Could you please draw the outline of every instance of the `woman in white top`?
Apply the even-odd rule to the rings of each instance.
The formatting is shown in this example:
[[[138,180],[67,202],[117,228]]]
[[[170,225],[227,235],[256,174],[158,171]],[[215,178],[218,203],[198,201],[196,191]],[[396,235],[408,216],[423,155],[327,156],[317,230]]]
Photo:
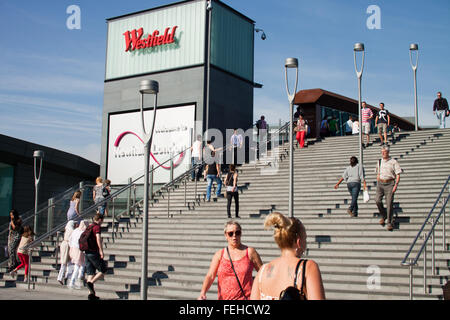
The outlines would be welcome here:
[[[305,228],[298,218],[289,218],[278,212],[274,212],[267,217],[264,224],[266,229],[272,226],[274,227],[274,238],[276,242],[281,250],[281,255],[267,264],[263,265],[256,276],[253,284],[251,296],[251,300],[278,300],[281,294],[287,287],[292,286],[296,281],[296,287],[305,300],[321,300],[325,299],[325,295],[320,271],[318,265],[312,260],[306,260],[300,259],[306,249],[306,232]],[[301,267],[296,271],[301,262]]]
[[[355,134],[359,134],[359,122],[360,121],[356,120],[354,122],[353,120],[352,128],[352,132],[353,136]]]
[[[57,280],[62,285],[64,285],[63,278],[67,279],[70,273],[71,273],[72,265],[69,260],[69,239],[75,227],[75,221],[71,220],[67,224],[65,228],[64,238],[60,246],[60,265],[61,263],[60,269]]]
[[[80,283],[82,277],[84,273],[85,260],[85,256],[84,252],[80,251],[79,246],[79,241],[81,234],[87,229],[86,223],[83,219],[78,227],[72,233],[69,239],[69,254],[71,261],[74,265],[74,269],[70,280],[67,287],[71,288],[80,289],[81,287]],[[79,280],[76,282],[74,281]]]

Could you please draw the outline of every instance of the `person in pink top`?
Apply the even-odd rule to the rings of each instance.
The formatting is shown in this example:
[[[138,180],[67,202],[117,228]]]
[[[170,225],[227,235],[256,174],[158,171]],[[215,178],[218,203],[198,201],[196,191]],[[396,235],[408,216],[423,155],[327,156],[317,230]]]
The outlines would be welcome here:
[[[365,101],[363,101],[362,104],[361,116],[362,120],[362,134],[366,136],[367,137],[367,141],[365,144],[366,148],[370,142],[370,134],[371,126],[370,121],[373,117],[374,116],[372,110],[368,108]],[[364,137],[363,136],[363,140],[361,143],[365,142],[364,141]]]
[[[250,297],[253,281],[252,273],[254,268],[258,272],[262,264],[261,258],[255,249],[244,245],[241,242],[242,229],[238,222],[230,221],[225,225],[224,233],[228,243],[227,247],[216,252],[211,262],[209,270],[204,280],[198,300],[206,300],[206,293],[213,283],[217,274],[218,282],[218,300],[248,300]]]

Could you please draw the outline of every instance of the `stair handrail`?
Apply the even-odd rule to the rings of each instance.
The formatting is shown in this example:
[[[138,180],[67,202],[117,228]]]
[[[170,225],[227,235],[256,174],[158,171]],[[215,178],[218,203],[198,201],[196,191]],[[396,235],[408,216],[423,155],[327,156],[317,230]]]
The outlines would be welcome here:
[[[146,174],[142,174],[142,175],[136,178],[126,185],[120,188],[116,191],[110,194],[109,196],[81,211],[78,219],[82,219],[86,218],[95,211],[95,209],[114,198],[115,198],[135,185],[137,181],[143,178]],[[46,239],[56,234],[65,228],[67,221],[65,221],[51,230],[39,236],[30,243],[22,248],[25,250],[29,249],[33,249]],[[165,161],[150,169],[150,173],[154,172],[159,168],[178,157],[192,148],[190,146]],[[198,167],[202,166],[206,162],[202,161],[201,164],[197,164],[197,165],[178,176],[164,185],[163,187],[172,185],[176,181],[183,180],[179,177],[184,177]],[[288,127],[290,123],[286,122],[283,126],[278,129],[275,133],[280,132]],[[220,151],[222,152],[232,146],[232,143],[227,143]],[[266,143],[268,140],[266,134]]]
[[[75,185],[68,189],[50,198],[45,202],[42,202],[38,207],[46,203],[47,205],[37,211],[37,216],[43,212],[47,212],[49,208],[67,200],[63,198],[68,194],[75,192],[77,190],[81,190],[80,183]],[[34,219],[35,213],[34,207],[23,214],[19,214],[22,220],[22,225],[31,220]],[[9,222],[0,227],[0,236],[9,231]],[[80,181],[83,183],[83,188],[90,187],[94,186],[89,184],[84,181]],[[48,205],[48,201],[50,199],[58,199],[50,205]]]
[[[450,197],[450,177],[449,175],[441,190],[434,204],[426,218],[422,226],[416,236],[405,256],[401,263],[402,266],[410,266],[410,299],[414,298],[413,297],[413,286],[412,269],[417,263],[420,257],[425,250],[426,253],[426,247],[431,236],[433,240],[432,253],[432,259],[433,263],[432,268],[433,275],[435,271],[434,260],[434,232],[438,222],[442,214],[444,214],[443,221],[443,248],[445,251],[445,238],[446,234],[445,225],[445,209],[449,201]],[[407,261],[415,246],[426,226],[430,222],[430,218],[432,225],[430,230],[427,235],[423,237],[424,241],[421,247],[417,253],[415,258],[410,258],[408,263]],[[442,207],[435,219],[431,217],[434,211],[442,197],[447,187],[449,185],[449,194],[446,199],[444,197],[442,200]],[[424,291],[426,291],[426,260],[424,262]],[[425,254],[424,259],[427,259]]]

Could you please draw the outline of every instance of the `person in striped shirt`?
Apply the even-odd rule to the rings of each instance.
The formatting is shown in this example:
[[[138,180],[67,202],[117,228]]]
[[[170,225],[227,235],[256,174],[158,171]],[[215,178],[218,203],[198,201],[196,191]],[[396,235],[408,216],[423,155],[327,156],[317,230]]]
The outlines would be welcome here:
[[[368,137],[367,138],[367,142],[365,143],[365,147],[367,147],[370,142],[370,132],[371,126],[370,121],[373,117],[373,113],[371,109],[367,107],[366,103],[364,100],[362,103],[361,118],[362,116],[362,123],[361,130],[362,128],[363,139],[362,143],[364,143],[364,136]]]

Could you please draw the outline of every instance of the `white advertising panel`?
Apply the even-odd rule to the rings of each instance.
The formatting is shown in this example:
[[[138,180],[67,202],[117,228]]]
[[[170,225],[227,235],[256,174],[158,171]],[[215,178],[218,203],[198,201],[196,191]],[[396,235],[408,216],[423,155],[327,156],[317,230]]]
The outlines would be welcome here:
[[[108,160],[107,177],[114,184],[127,184],[130,177],[134,179],[144,174],[144,148],[141,115],[140,111],[109,115]],[[151,149],[150,164],[156,167],[160,164],[164,164],[155,171],[153,179],[154,184],[170,182],[170,164],[164,162],[174,156],[190,147],[192,139],[191,135],[195,124],[195,105],[189,105],[157,109],[155,127]],[[174,178],[188,170],[191,163],[190,152],[179,154],[174,160]],[[143,111],[147,133],[150,132],[153,119],[153,110]]]

